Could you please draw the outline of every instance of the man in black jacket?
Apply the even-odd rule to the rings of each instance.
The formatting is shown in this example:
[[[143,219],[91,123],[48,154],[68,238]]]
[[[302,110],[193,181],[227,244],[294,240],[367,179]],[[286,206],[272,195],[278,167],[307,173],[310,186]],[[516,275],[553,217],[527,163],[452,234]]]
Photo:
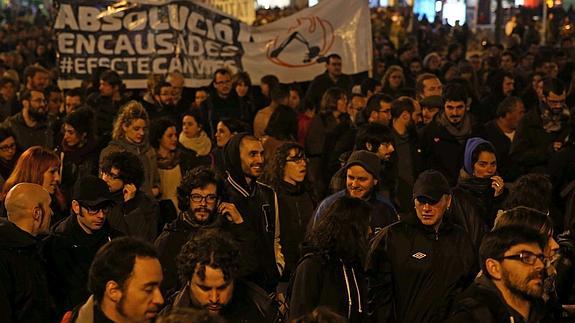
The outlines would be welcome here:
[[[252,244],[254,238],[239,212],[233,203],[224,202],[224,182],[212,169],[205,166],[200,166],[186,173],[186,174],[178,188],[178,206],[181,211],[177,219],[166,225],[163,231],[155,241],[155,245],[158,251],[164,274],[164,279],[162,283],[162,288],[168,296],[171,290],[178,288],[177,278],[176,257],[185,243],[203,230],[211,228],[222,228],[226,231],[230,231],[238,243]],[[243,260],[255,256],[247,251],[251,250],[247,247],[241,250]]]
[[[480,248],[480,255],[481,267],[483,272],[468,289],[459,296],[454,304],[452,313],[446,323],[479,323],[512,322],[518,323],[525,322],[541,322],[542,314],[542,307],[544,259],[543,250],[547,241],[547,237],[530,228],[514,226],[508,226],[494,230],[486,235]]]
[[[56,321],[54,308],[47,281],[47,269],[39,252],[41,245],[37,235],[48,233],[52,212],[50,208],[51,198],[47,191],[37,184],[22,183],[13,187],[8,193],[4,201],[8,219],[0,219],[0,322],[51,322]]]
[[[413,196],[415,204],[416,215],[412,214],[379,232],[374,239],[368,255],[367,265],[368,277],[368,303],[370,315],[379,322],[443,322],[453,298],[471,282],[476,273],[476,258],[470,241],[465,231],[460,227],[450,222],[444,215],[451,202],[450,187],[445,177],[435,170],[422,172],[414,184]]]
[[[229,322],[244,322],[248,323],[255,322],[274,322],[276,310],[271,299],[264,290],[252,283],[238,279],[238,272],[240,265],[240,250],[231,237],[223,232],[215,229],[206,231],[196,236],[184,245],[177,259],[179,278],[184,286],[175,296],[170,305],[163,311],[168,311],[173,308],[188,307],[207,310],[213,315],[219,315]]]
[[[53,291],[54,297],[58,302],[59,312],[69,310],[86,300],[90,294],[87,289],[88,272],[93,259],[98,249],[112,239],[123,235],[109,226],[106,219],[113,202],[108,187],[104,181],[94,176],[90,175],[78,181],[75,187],[71,207],[72,214],[55,225],[50,234],[45,240],[45,253],[47,262],[52,272],[57,288]]]
[[[284,257],[281,248],[280,242],[279,213],[276,194],[272,188],[256,180],[263,173],[264,151],[262,143],[256,138],[246,133],[240,133],[231,138],[224,150],[226,171],[227,175],[225,186],[227,196],[230,202],[234,204],[243,216],[252,233],[258,237],[253,251],[257,258],[249,271],[247,279],[256,283],[269,292],[274,292],[285,265]]]
[[[463,165],[463,153],[467,139],[474,136],[479,132],[480,128],[474,121],[470,113],[467,113],[467,106],[468,96],[463,85],[456,83],[447,85],[443,92],[443,97],[444,107],[433,120],[422,129],[420,136],[423,154],[423,159],[426,163],[425,168],[438,170],[447,178],[451,186],[455,186],[460,170]]]
[[[326,71],[313,79],[306,93],[306,97],[305,102],[310,102],[314,107],[319,108],[323,94],[331,87],[337,87],[341,89],[346,93],[351,92],[352,84],[352,80],[350,76],[342,73],[342,60],[340,56],[334,53],[327,56],[325,61],[326,63]]]

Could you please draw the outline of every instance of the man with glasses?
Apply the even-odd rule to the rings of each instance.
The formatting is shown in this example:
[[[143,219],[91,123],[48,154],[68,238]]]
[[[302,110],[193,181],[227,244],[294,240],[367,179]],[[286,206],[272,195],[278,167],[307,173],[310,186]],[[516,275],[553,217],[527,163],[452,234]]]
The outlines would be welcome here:
[[[157,237],[159,217],[159,206],[157,202],[149,197],[141,190],[141,186],[144,180],[144,172],[142,164],[137,156],[129,152],[114,152],[106,157],[102,162],[101,171],[101,178],[106,182],[112,195],[114,202],[108,219],[112,227],[127,235],[139,238],[152,243]]]
[[[252,123],[248,116],[242,111],[239,99],[232,87],[232,79],[230,71],[226,69],[219,69],[214,72],[212,87],[209,97],[202,104],[200,108],[203,115],[203,120],[205,120],[204,129],[212,135],[215,134],[217,124],[222,118],[239,119],[250,124]]]
[[[41,146],[48,149],[53,149],[53,132],[51,128],[48,124],[48,114],[47,101],[43,92],[36,90],[24,90],[20,96],[20,100],[22,107],[22,111],[6,119],[2,126],[10,129],[14,134],[19,147],[24,150],[32,146]]]
[[[367,260],[368,290],[368,308],[371,316],[379,322],[443,322],[454,297],[471,283],[477,272],[476,258],[471,241],[464,229],[452,223],[445,214],[451,203],[452,198],[449,184],[442,174],[434,170],[429,170],[421,173],[414,184],[413,193],[415,212],[402,217],[400,221],[385,228],[378,233],[372,242]]]
[[[180,212],[175,220],[165,226],[162,232],[156,240],[154,245],[157,247],[164,274],[164,279],[162,283],[162,289],[168,295],[173,291],[179,288],[175,256],[179,254],[182,247],[187,241],[199,234],[202,230],[212,228],[221,228],[232,233],[240,241],[251,238],[241,215],[233,203],[225,202],[223,197],[224,183],[223,179],[218,176],[214,170],[206,166],[199,166],[186,173],[178,188],[178,205]]]
[[[458,296],[447,322],[452,323],[464,322],[469,323],[522,322],[541,322],[542,316],[542,303],[544,272],[544,257],[543,252],[547,239],[544,235],[530,228],[523,226],[504,226],[487,234],[483,240],[479,251],[482,273],[467,290]]]
[[[104,181],[95,176],[90,175],[78,180],[74,188],[73,197],[71,204],[71,215],[54,225],[50,234],[45,240],[45,255],[55,283],[52,288],[54,298],[57,302],[58,313],[63,313],[66,309],[70,309],[86,300],[90,294],[87,289],[88,275],[90,265],[98,249],[112,239],[123,235],[118,231],[112,229],[106,220],[113,202],[108,187]]]
[[[379,123],[389,127],[392,119],[391,112],[391,103],[393,100],[393,98],[385,94],[375,94],[368,100],[366,108],[362,112],[364,119],[369,123]]]
[[[544,80],[543,85],[543,99],[539,106],[539,109],[533,109],[526,113],[519,125],[510,149],[510,156],[521,168],[522,173],[545,171],[549,160],[554,154],[563,148],[567,141],[571,130],[570,122],[570,117],[571,113],[565,103],[566,97],[566,90],[564,84],[558,79],[553,79],[549,78]]]

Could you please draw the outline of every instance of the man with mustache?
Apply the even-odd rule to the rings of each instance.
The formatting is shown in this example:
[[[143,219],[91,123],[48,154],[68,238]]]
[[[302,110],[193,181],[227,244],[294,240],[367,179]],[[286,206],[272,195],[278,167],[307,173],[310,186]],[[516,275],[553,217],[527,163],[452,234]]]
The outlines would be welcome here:
[[[183,247],[177,258],[177,262],[179,277],[183,287],[173,298],[173,302],[162,311],[167,312],[174,308],[194,308],[208,311],[211,316],[218,316],[229,322],[273,322],[277,311],[270,298],[263,289],[253,283],[245,281],[239,278],[239,272],[241,257],[241,249],[226,232],[216,229],[209,229],[190,239]]]
[[[203,230],[211,228],[221,228],[232,233],[236,240],[243,241],[252,237],[248,228],[241,215],[233,203],[225,202],[224,193],[224,181],[218,176],[214,170],[206,166],[199,166],[186,173],[178,188],[178,206],[181,211],[177,218],[165,226],[162,232],[156,240],[155,245],[158,250],[164,273],[164,280],[161,288],[168,293],[180,287],[178,283],[175,257],[180,251],[184,244]]]
[[[24,150],[32,146],[41,146],[48,149],[53,148],[53,132],[47,121],[48,119],[47,100],[43,91],[35,90],[24,90],[20,95],[20,100],[22,107],[22,111],[6,119],[2,124],[2,126],[10,129],[14,134],[19,147]]]
[[[53,275],[57,288],[53,289],[55,298],[58,302],[58,310],[70,309],[86,300],[90,294],[87,289],[88,273],[91,264],[98,249],[111,240],[122,235],[119,231],[112,229],[106,220],[113,202],[108,186],[103,180],[93,175],[89,175],[77,181],[74,189],[71,207],[71,215],[54,225],[51,233],[45,240],[45,256],[49,266],[52,270]]]
[[[423,128],[419,137],[423,155],[423,159],[425,162],[424,169],[434,169],[439,171],[446,176],[451,186],[455,186],[460,170],[463,165],[463,155],[466,142],[468,138],[476,136],[480,131],[481,127],[474,122],[470,113],[467,113],[468,95],[464,86],[458,83],[450,83],[445,88],[443,92],[443,110],[428,124]]]
[[[484,237],[479,251],[481,266],[483,272],[468,289],[458,296],[447,323],[467,322],[471,323],[520,322],[541,322],[542,317],[543,273],[545,267],[543,250],[547,240],[546,236],[530,228],[523,226],[504,226],[489,233]]]
[[[285,266],[285,262],[280,243],[279,212],[276,193],[272,188],[257,181],[258,177],[263,173],[264,159],[264,150],[261,141],[255,137],[246,133],[240,133],[233,136],[224,148],[224,158],[227,177],[225,184],[226,194],[230,202],[234,204],[243,216],[250,230],[257,238],[253,248],[252,253],[246,252],[246,254],[255,256],[247,267],[247,279],[254,282],[264,289],[269,293],[274,293],[281,275]]]
[[[149,323],[153,322],[164,302],[160,287],[162,279],[162,269],[155,248],[149,243],[129,237],[123,237],[111,241],[98,250],[89,271],[88,289],[93,293],[86,302],[65,315],[62,321],[67,323],[80,322],[130,322]]]

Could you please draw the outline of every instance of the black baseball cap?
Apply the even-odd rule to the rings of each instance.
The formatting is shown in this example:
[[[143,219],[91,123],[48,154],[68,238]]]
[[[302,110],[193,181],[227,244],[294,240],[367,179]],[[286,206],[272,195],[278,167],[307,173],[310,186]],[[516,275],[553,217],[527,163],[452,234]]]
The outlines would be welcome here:
[[[413,197],[416,199],[422,199],[431,204],[435,204],[445,195],[451,194],[450,186],[447,180],[444,175],[439,172],[435,170],[426,170],[419,175],[414,185],[413,192]]]
[[[73,200],[77,201],[82,205],[90,207],[95,207],[105,205],[113,202],[112,196],[109,190],[109,188],[105,181],[97,177],[92,175],[87,176],[82,178],[77,181],[74,187],[73,194]]]

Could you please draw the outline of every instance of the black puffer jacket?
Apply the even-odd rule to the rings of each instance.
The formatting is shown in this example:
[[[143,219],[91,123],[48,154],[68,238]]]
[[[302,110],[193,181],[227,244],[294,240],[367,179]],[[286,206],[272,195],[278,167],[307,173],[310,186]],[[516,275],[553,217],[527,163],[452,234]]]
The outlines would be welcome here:
[[[47,280],[47,269],[40,253],[41,246],[40,241],[28,233],[22,230],[8,220],[1,218],[0,223],[0,322],[7,323],[15,322],[22,323],[55,322],[55,310]]]
[[[134,198],[126,202],[123,201],[122,190],[113,195],[116,202],[112,208],[108,217],[108,221],[112,227],[126,235],[142,239],[149,242],[153,242],[157,238],[159,215],[159,206],[157,202],[149,197],[142,191],[138,191]]]
[[[285,266],[285,262],[280,243],[279,212],[276,193],[272,188],[253,179],[248,185],[241,166],[240,151],[241,140],[248,134],[242,133],[232,137],[225,147],[225,161],[227,176],[225,186],[228,201],[235,205],[252,232],[257,238],[251,253],[247,253],[252,259],[252,269],[245,279],[254,282],[269,292],[274,291]]]
[[[478,270],[476,256],[466,232],[460,227],[449,222],[445,217],[437,231],[430,227],[423,226],[415,214],[410,214],[400,221],[379,232],[374,239],[368,255],[367,269],[369,292],[369,312],[379,322],[443,322],[455,296],[470,284]]]

